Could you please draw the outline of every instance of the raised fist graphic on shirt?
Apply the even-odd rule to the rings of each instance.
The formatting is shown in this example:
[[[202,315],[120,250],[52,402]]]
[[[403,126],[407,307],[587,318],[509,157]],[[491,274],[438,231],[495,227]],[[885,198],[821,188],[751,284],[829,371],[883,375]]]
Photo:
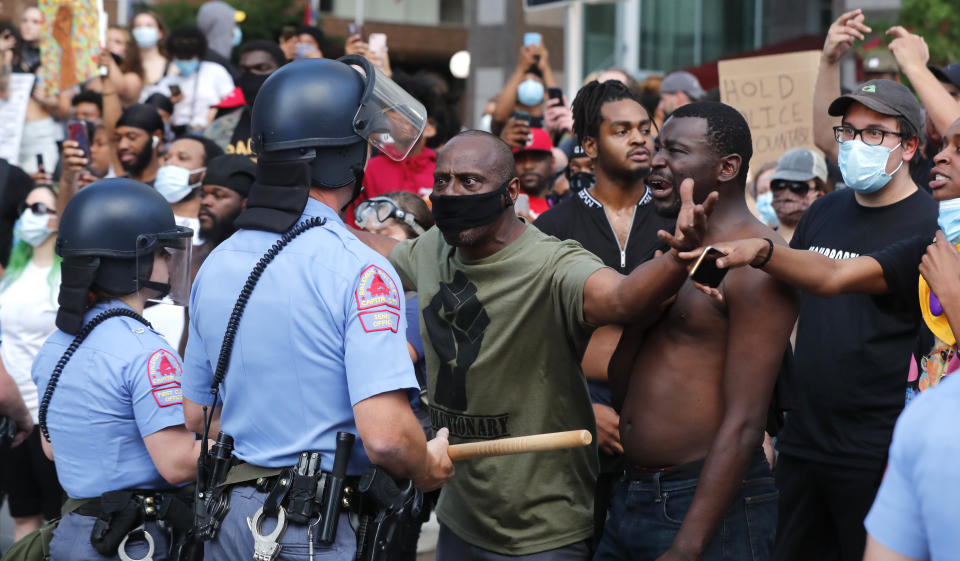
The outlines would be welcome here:
[[[488,316],[477,296],[477,287],[458,271],[450,284],[440,282],[440,289],[423,312],[424,322],[432,344],[440,360],[440,365],[433,400],[437,405],[460,411],[467,410],[466,379],[467,373],[479,354],[485,330],[489,323]]]

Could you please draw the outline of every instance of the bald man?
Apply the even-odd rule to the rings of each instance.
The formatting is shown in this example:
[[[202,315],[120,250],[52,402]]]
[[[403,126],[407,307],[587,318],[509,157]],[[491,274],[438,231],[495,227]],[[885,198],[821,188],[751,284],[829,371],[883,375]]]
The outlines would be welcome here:
[[[451,443],[587,428],[595,433],[594,418],[580,361],[594,326],[644,319],[652,322],[659,316],[663,302],[674,295],[687,278],[687,263],[678,257],[677,249],[698,244],[715,194],[699,207],[692,204],[692,181],[685,184],[681,235],[660,234],[674,249],[623,277],[575,242],[556,240],[516,217],[512,207],[520,188],[510,148],[497,137],[479,131],[467,131],[453,138],[438,156],[431,202],[437,226],[414,240],[401,242],[361,232],[358,236],[390,259],[406,288],[418,292],[428,379],[428,399],[433,428],[449,427]],[[437,559],[501,559],[504,554],[520,560],[577,560],[589,558],[592,529],[592,501],[597,468],[596,445],[586,448],[473,460],[457,465],[457,472],[442,491],[436,511],[441,525]]]

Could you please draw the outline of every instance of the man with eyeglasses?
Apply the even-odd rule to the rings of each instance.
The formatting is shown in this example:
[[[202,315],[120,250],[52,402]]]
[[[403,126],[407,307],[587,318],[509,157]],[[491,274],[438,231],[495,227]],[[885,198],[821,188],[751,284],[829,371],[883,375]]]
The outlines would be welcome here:
[[[770,249],[765,239],[713,245],[728,256],[717,261],[721,268],[750,263],[764,268],[769,274],[803,289],[795,346],[795,371],[780,383],[793,406],[778,437],[777,485],[781,493],[774,559],[778,561],[819,559],[862,560],[866,535],[863,522],[880,484],[896,419],[904,405],[907,369],[922,321],[917,302],[917,259],[910,252],[896,251],[899,242],[921,236],[930,241],[937,226],[937,205],[926,192],[919,190],[909,174],[909,161],[916,156],[923,119],[921,108],[906,86],[887,80],[872,80],[833,100],[827,111],[843,120],[834,129],[843,179],[850,188],[825,195],[813,203],[800,221],[788,248]]]
[[[827,169],[824,159],[814,151],[804,148],[795,148],[785,153],[779,160],[775,171],[770,180],[770,188],[773,195],[772,206],[777,216],[779,225],[777,232],[789,243],[800,220],[815,200],[832,190],[832,185],[828,182]]]

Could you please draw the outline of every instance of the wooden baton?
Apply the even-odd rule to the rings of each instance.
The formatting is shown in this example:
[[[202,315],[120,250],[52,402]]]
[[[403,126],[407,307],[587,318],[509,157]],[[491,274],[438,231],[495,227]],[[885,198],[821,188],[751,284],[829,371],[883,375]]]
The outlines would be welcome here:
[[[587,430],[573,430],[564,432],[548,433],[470,443],[451,445],[448,449],[448,454],[451,460],[455,461],[475,458],[499,456],[533,452],[555,450],[589,445],[592,441],[592,434]]]

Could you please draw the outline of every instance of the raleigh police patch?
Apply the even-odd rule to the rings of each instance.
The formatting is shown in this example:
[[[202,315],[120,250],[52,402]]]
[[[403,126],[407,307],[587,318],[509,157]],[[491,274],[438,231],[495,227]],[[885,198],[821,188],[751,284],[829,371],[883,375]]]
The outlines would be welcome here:
[[[153,353],[148,360],[147,368],[149,380],[152,387],[157,387],[172,383],[179,383],[182,372],[182,368],[179,361],[173,354],[166,350],[161,349]]]
[[[399,330],[400,316],[397,314],[388,310],[380,310],[374,311],[361,312],[358,316],[365,332],[385,331],[389,330],[395,333]]]
[[[389,274],[382,269],[374,265],[369,265],[361,274],[358,287],[356,291],[357,309],[362,310],[385,305],[400,310],[400,294],[396,284]]]

